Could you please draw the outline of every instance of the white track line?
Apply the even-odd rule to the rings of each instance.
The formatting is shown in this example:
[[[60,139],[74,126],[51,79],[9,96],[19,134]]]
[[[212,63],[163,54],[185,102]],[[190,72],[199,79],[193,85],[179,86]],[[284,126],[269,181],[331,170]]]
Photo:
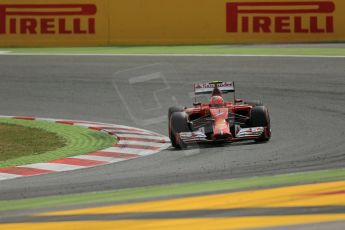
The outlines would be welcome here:
[[[115,132],[117,137],[119,133],[120,134],[126,134],[141,135],[143,137],[151,138],[153,136],[162,136],[155,133],[143,132],[126,131],[122,130],[117,131],[107,130],[107,129],[103,131],[110,132]]]
[[[101,156],[87,155],[81,155],[79,156],[70,157],[68,158],[77,159],[83,159],[88,160],[101,161],[109,163],[112,163],[121,161],[126,160],[122,158],[106,157]]]
[[[13,118],[13,116],[11,116],[1,115],[0,118]]]
[[[137,138],[146,139],[159,140],[163,140],[168,141],[169,139],[165,137],[161,136],[147,136],[147,137],[142,135],[132,134],[126,134],[116,133],[116,137],[117,135],[121,140],[121,136],[123,138]]]
[[[125,140],[121,140],[117,143],[120,144],[124,144],[137,145],[146,146],[151,147],[149,146],[156,147],[161,147],[163,143],[159,143],[144,141],[139,141]]]
[[[92,124],[78,123],[74,123],[74,125],[84,127],[103,127],[103,126],[96,124]],[[112,125],[106,125],[106,127],[112,128],[116,128],[116,126]]]
[[[110,147],[110,148],[105,149],[100,152],[109,152],[122,153],[137,154],[138,152],[142,152],[140,150],[132,148],[115,147],[114,147]]]
[[[149,154],[155,151],[151,150],[143,150],[131,148],[114,147],[112,147],[99,151],[102,152],[113,152],[127,154],[137,154],[142,156],[145,155]]]
[[[85,166],[69,165],[65,164],[55,163],[35,163],[37,164],[33,164],[20,166],[18,167],[23,167],[37,169],[48,170],[60,172],[61,171],[67,171],[79,169],[87,167]]]
[[[152,132],[138,128],[131,127],[129,126],[112,124],[102,123],[98,123],[92,122],[94,123],[82,122],[73,120],[63,119],[59,119],[41,118],[36,118],[35,120],[45,121],[49,121],[56,122],[56,121],[61,122],[72,122],[74,126],[89,127],[96,127],[94,128],[101,127],[106,127],[110,129],[103,129],[106,130],[113,131],[117,131],[117,129],[128,129],[128,131],[127,130],[123,130],[121,131],[129,132],[132,130],[135,130],[135,132],[154,133]]]
[[[106,130],[116,129],[114,130],[118,129],[122,129],[135,130],[139,132],[145,132],[143,131],[147,132],[147,131],[137,128],[130,127],[126,126],[118,125],[104,125],[104,126],[97,124],[78,123],[74,123],[74,125],[78,126],[87,127],[95,127],[95,128],[99,127],[103,127],[110,128]]]
[[[12,174],[4,173],[0,173],[0,180],[4,180],[11,179],[19,177],[23,177],[20,175]]]

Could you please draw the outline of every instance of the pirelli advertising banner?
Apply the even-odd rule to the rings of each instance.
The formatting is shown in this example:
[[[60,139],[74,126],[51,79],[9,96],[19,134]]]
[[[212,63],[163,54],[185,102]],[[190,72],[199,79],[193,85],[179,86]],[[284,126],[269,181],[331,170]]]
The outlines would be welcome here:
[[[247,43],[307,42],[326,42],[345,41],[345,0],[199,0],[58,0],[0,0],[0,47],[37,46],[87,46],[110,45],[184,44],[214,44]]]
[[[109,18],[107,1],[95,0],[0,0],[0,47],[10,47],[27,46],[31,47],[46,46],[76,46],[99,45],[105,45],[108,41],[109,33],[108,29]]]

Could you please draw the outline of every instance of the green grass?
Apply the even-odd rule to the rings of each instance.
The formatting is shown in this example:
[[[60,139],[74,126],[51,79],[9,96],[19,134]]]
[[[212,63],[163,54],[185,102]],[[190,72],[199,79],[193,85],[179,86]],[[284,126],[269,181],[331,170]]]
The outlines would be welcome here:
[[[133,201],[140,199],[163,198],[167,198],[175,196],[200,194],[213,192],[217,193],[256,188],[260,188],[308,183],[342,180],[345,180],[345,169],[339,169],[335,170],[329,170],[300,173],[289,174],[238,179],[220,180],[212,181],[175,184],[126,189],[102,192],[85,193],[79,194],[47,197],[15,200],[0,201],[0,211],[19,210],[38,208],[44,208],[84,204],[91,204],[117,202]]]
[[[38,154],[27,155],[9,159],[1,160],[0,163],[0,167],[6,167],[22,165],[36,163],[45,162],[66,157],[88,153],[112,146],[116,140],[111,136],[104,133],[80,127],[45,121],[36,121],[20,120],[8,118],[0,118],[0,123],[8,125],[10,124],[14,125],[18,125],[41,130],[44,132],[53,133],[57,136],[59,140],[64,140],[64,146],[56,149],[43,152],[37,152]]]
[[[51,132],[48,132],[42,129],[32,128],[18,125],[10,124],[0,124],[0,161],[4,161],[21,157],[25,156],[38,155],[48,151],[52,151],[65,146],[65,140],[61,137]]]
[[[345,47],[320,47],[318,48],[305,46],[297,47],[279,47],[278,45],[273,47],[268,47],[252,46],[248,45],[244,46],[234,45],[182,45],[180,46],[123,46],[101,47],[91,47],[69,48],[0,48],[0,51],[9,51],[15,53],[45,53],[90,54],[205,54],[224,55],[228,54],[243,55],[312,55],[337,56],[345,56]]]

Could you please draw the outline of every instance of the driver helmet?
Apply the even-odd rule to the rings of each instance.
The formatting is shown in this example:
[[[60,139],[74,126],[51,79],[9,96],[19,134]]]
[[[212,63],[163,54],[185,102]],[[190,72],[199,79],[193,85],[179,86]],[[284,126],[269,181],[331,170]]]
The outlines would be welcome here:
[[[211,106],[220,106],[224,105],[224,99],[220,96],[212,96],[211,99]]]

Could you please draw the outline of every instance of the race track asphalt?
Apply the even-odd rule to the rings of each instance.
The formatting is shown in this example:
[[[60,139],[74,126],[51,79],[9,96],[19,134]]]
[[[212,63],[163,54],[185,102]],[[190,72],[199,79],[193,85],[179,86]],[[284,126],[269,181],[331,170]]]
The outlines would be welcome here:
[[[151,130],[167,135],[167,123],[166,118],[167,108],[174,102],[183,105],[191,105],[192,83],[205,80],[236,80],[237,96],[247,99],[261,99],[269,109],[271,114],[273,136],[270,142],[263,144],[242,143],[225,146],[195,148],[188,151],[178,151],[170,149],[151,156],[110,165],[69,172],[4,181],[0,181],[0,200],[105,190],[171,183],[276,174],[342,167],[345,167],[345,58],[245,57],[158,57],[98,56],[0,56],[0,115],[29,115],[40,117],[75,119],[129,125]]]

